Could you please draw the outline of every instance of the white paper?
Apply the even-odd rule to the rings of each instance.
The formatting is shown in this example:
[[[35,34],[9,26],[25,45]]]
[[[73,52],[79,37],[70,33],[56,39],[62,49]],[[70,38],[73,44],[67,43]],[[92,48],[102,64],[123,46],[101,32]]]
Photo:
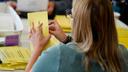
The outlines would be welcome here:
[[[47,10],[48,6],[48,0],[18,0],[18,2],[17,6],[18,10],[27,12],[32,11],[42,11],[43,9],[43,11]]]
[[[14,22],[10,14],[4,13],[0,13],[0,31],[14,31]]]
[[[0,37],[0,44],[4,44],[5,40],[5,37]]]
[[[115,19],[116,26],[120,28],[124,28],[128,29],[128,26],[119,20],[117,19]]]

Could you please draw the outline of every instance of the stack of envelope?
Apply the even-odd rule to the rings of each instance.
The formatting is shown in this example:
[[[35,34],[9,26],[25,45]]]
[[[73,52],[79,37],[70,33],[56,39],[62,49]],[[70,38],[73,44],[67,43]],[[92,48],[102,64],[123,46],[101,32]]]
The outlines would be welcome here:
[[[119,43],[123,45],[127,48],[128,48],[128,29],[124,28],[117,28],[118,35]]]
[[[118,34],[119,45],[120,44],[121,44],[125,46],[127,49],[128,47],[128,26],[124,24],[124,23],[117,19],[115,19],[116,26]]]
[[[71,19],[70,18],[65,16],[66,15],[58,15],[55,17],[55,21],[56,19],[57,21],[65,33],[66,32],[71,32]]]
[[[16,69],[20,70],[24,70],[26,66],[31,55],[31,53],[30,49],[26,48],[24,48],[16,46],[11,46],[13,47],[0,47],[0,70],[18,70]]]

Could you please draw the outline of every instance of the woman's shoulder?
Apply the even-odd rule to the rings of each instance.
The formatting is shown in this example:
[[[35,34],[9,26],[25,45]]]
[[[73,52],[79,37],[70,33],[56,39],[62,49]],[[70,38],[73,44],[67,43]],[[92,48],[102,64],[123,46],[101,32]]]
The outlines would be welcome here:
[[[76,43],[72,42],[71,42],[67,44],[60,44],[58,47],[60,51],[60,56],[65,57],[69,57],[69,59],[74,57],[83,55],[83,54],[80,49],[77,45]],[[71,56],[71,57],[70,58],[70,56]]]
[[[64,53],[65,49],[67,51],[74,51],[79,48],[77,46],[75,43],[71,42],[67,44],[60,43],[56,45],[50,47],[44,51],[44,53],[47,52],[45,53],[50,52],[63,51]]]
[[[67,51],[68,49],[69,52],[73,52],[72,51],[77,53],[81,53],[81,51],[77,44],[75,42],[71,42],[66,44],[61,44],[60,47],[61,50],[66,50]]]
[[[78,52],[78,48],[76,44],[72,42],[67,44],[60,43],[51,47],[50,47],[41,53],[43,54],[47,54],[51,53],[49,54],[58,53],[58,55],[66,54],[65,55],[67,54],[68,56],[69,54],[72,55],[73,53],[77,54]]]
[[[65,52],[66,52],[65,49],[69,49],[71,48],[67,48],[68,46],[64,44],[60,43],[61,44],[58,44],[48,48],[44,51],[43,51],[41,55],[36,62],[33,67],[33,71],[36,72],[61,72],[59,71],[58,71],[60,67],[62,64],[61,62],[60,64],[60,61],[61,59],[66,59],[64,58],[63,57],[63,56],[65,57],[67,54],[65,53],[65,55],[63,55],[62,56],[62,52]],[[61,50],[64,48],[65,48],[63,51]]]
[[[54,52],[59,51],[66,52],[70,52],[68,53],[74,52],[79,53],[80,51],[77,45],[78,44],[73,43],[75,42],[71,42],[67,44],[60,43],[51,47],[44,51],[47,52]]]
[[[119,51],[120,61],[122,65],[122,67],[124,71],[122,72],[126,72],[128,67],[128,50],[125,46],[121,45],[119,45]]]
[[[84,72],[84,69],[82,65],[83,65],[82,60],[82,55],[84,55],[80,53],[82,52],[79,52],[77,45],[75,43],[71,42],[72,43],[64,44],[60,43],[60,44],[53,46],[49,48],[44,52],[47,53],[51,55],[50,57],[53,56],[51,57],[55,56],[55,57],[51,59],[51,60],[55,58],[59,58],[57,60],[57,63],[60,63],[58,65],[59,69],[58,67],[58,72]]]
[[[60,66],[59,71],[62,72],[60,71],[67,72],[84,72],[84,67],[82,62],[83,58],[82,60],[83,56],[82,52],[80,52],[78,46],[74,43],[73,42],[66,44],[62,44],[60,47]]]
[[[128,50],[125,46],[121,45],[118,46],[120,47],[118,47],[120,52],[124,58],[125,57],[127,60],[128,58]]]

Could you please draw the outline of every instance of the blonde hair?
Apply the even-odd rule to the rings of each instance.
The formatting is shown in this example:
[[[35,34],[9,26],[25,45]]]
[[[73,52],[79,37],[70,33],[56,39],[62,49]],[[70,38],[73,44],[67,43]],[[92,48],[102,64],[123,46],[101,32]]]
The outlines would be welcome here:
[[[74,0],[73,5],[73,38],[76,43],[79,44],[80,47],[83,51],[87,57],[87,59],[83,61],[85,61],[86,69],[88,69],[88,71],[91,67],[90,63],[90,59],[94,59],[100,65],[102,69],[108,72],[121,72],[121,65],[119,61],[118,50],[118,44],[117,33],[115,25],[113,12],[112,10],[112,6],[110,0]]]

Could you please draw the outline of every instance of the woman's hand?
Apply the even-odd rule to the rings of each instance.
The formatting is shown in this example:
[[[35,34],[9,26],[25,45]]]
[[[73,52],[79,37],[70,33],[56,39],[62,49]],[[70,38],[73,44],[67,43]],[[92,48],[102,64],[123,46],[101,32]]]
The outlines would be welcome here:
[[[54,35],[60,42],[64,42],[66,40],[67,36],[66,35],[61,28],[56,20],[52,20],[54,21],[50,21],[49,24],[49,30],[50,34]]]
[[[34,23],[32,23],[32,27],[30,31],[30,38],[35,49],[34,52],[33,52],[29,62],[28,63],[26,67],[25,72],[31,72],[32,67],[33,65],[41,54],[44,47],[45,47],[49,40],[51,36],[50,35],[46,37],[44,35],[42,29],[42,24],[38,23],[40,24],[36,30],[34,27]]]
[[[51,37],[51,35],[48,35],[46,38],[44,35],[42,29],[43,29],[42,26],[43,24],[38,23],[40,24],[37,29],[34,28],[34,24],[33,22],[32,27],[30,33],[30,37],[31,35],[30,39],[36,51],[42,51],[43,49],[46,45],[50,39]]]
[[[11,0],[7,1],[7,4],[11,6],[12,8],[16,9],[17,5],[15,1],[9,1]]]
[[[52,15],[53,12],[55,7],[55,3],[53,1],[49,1],[48,6],[48,15]]]

